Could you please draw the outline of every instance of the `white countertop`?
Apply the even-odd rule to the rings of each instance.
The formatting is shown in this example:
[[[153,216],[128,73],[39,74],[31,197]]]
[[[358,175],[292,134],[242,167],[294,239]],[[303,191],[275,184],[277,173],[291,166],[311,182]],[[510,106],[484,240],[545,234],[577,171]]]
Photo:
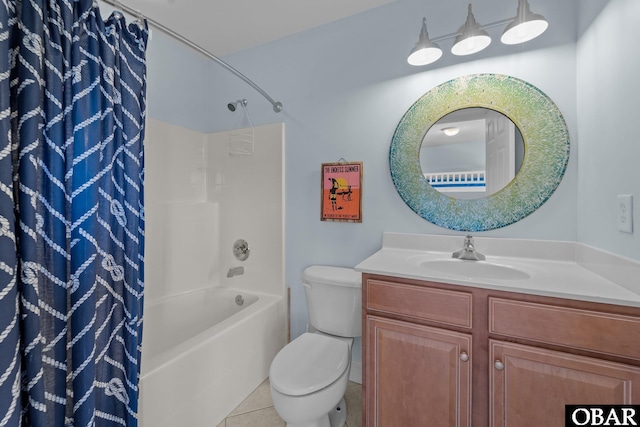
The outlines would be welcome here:
[[[493,239],[474,237],[476,250],[486,256],[486,261],[455,261],[460,262],[480,263],[484,262],[514,268],[526,273],[529,278],[509,279],[466,277],[458,273],[441,272],[421,265],[424,261],[450,259],[452,252],[462,247],[464,237],[457,236],[443,236],[385,233],[381,249],[357,265],[355,269],[360,272],[482,288],[621,305],[640,307],[640,289],[630,289],[624,286],[631,282],[640,281],[640,264],[626,259],[623,268],[616,268],[617,272],[624,271],[631,279],[617,283],[584,267],[576,259],[576,255],[585,250],[576,250],[575,243],[508,239]],[[527,256],[517,257],[504,254],[523,254]]]

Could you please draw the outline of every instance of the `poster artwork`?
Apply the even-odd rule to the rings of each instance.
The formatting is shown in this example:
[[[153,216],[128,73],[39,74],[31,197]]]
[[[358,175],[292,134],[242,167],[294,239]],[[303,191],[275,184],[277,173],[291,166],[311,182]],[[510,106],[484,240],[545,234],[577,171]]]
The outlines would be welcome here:
[[[355,163],[328,163],[322,164],[322,187],[321,220],[326,221],[362,222],[361,214],[362,168],[362,162]]]

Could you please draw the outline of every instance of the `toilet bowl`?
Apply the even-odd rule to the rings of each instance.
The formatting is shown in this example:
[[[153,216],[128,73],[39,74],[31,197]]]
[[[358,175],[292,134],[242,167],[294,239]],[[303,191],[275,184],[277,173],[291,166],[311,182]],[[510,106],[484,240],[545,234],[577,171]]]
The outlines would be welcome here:
[[[303,284],[305,288],[309,310],[311,327],[315,332],[304,333],[283,348],[276,356],[271,365],[269,374],[272,397],[275,409],[288,427],[342,427],[346,419],[347,409],[343,399],[348,384],[351,365],[351,348],[354,337],[361,335],[361,275],[352,269],[323,266],[307,267],[303,275]]]
[[[287,427],[339,427],[329,423],[329,416],[332,410],[336,410],[337,417],[343,414],[346,420],[346,409],[344,404],[339,408],[335,408],[343,397],[347,387],[350,372],[351,356],[350,345],[341,340],[316,333],[305,333],[293,341],[276,356],[270,368],[270,381],[274,406],[279,415],[287,422]]]

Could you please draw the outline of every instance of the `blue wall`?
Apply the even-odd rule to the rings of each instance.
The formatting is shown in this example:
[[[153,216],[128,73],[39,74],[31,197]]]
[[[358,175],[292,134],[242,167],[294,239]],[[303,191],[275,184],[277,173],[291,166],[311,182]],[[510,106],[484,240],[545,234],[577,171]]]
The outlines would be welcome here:
[[[406,64],[407,52],[415,41],[417,26],[406,32],[404,27],[414,22],[420,5],[402,2],[380,8],[225,58],[284,104],[284,112],[274,115],[269,104],[250,88],[217,70],[214,79],[220,83],[211,95],[213,115],[212,128],[224,129],[232,123],[225,106],[230,99],[247,98],[254,122],[285,121],[286,128],[286,280],[292,291],[292,337],[303,332],[308,319],[301,279],[303,269],[310,264],[353,266],[380,248],[382,231],[444,234],[455,234],[427,222],[411,211],[398,196],[389,174],[388,155],[391,138],[398,122],[406,110],[422,95],[435,86],[458,76],[471,73],[504,73],[523,79],[540,88],[556,102],[568,123],[572,138],[576,139],[575,44],[572,40],[500,57],[485,57],[447,66],[448,56],[441,68],[414,68]],[[320,163],[342,159],[364,162],[363,205],[363,224],[321,222],[319,218],[320,200]],[[576,159],[572,158],[564,180],[552,198],[540,210],[518,223],[483,235],[572,241],[576,239]]]
[[[592,209],[591,190],[578,184],[578,177],[597,176],[603,170],[618,169],[618,159],[612,157],[594,166],[602,140],[586,135],[593,125],[578,120],[578,111],[595,122],[599,112],[615,106],[617,101],[599,91],[585,99],[605,102],[597,107],[578,110],[577,103],[590,83],[585,75],[577,86],[578,64],[597,60],[577,51],[576,35],[586,33],[596,45],[600,35],[590,33],[589,23],[602,7],[590,7],[607,1],[596,0],[576,11],[576,2],[551,2],[553,10],[535,10],[546,16],[558,30],[550,37],[534,41],[527,49],[515,47],[506,55],[491,48],[472,58],[454,59],[448,54],[435,67],[414,68],[406,64],[406,56],[416,39],[421,16],[426,13],[423,2],[403,0],[299,34],[228,56],[224,59],[248,76],[284,105],[283,113],[274,114],[270,104],[251,88],[215,64],[186,50],[161,35],[154,35],[149,54],[149,114],[153,117],[205,132],[231,129],[238,118],[225,107],[228,102],[247,97],[254,124],[284,122],[286,128],[286,282],[292,290],[292,338],[303,332],[307,321],[307,312],[301,282],[302,269],[311,264],[353,266],[378,249],[383,231],[441,234],[460,234],[434,226],[419,217],[404,204],[396,192],[389,175],[388,154],[391,137],[401,116],[420,96],[435,86],[458,76],[473,73],[499,73],[513,75],[538,87],[554,100],[564,115],[571,135],[571,157],[565,177],[551,199],[532,215],[513,225],[480,234],[484,236],[577,241],[580,233],[585,241],[618,253],[629,253],[629,248],[638,249],[638,232],[626,243],[610,230],[603,236],[589,232],[611,222],[611,218],[579,213],[577,207]],[[320,222],[320,163],[343,159],[364,162],[363,207],[363,224]],[[616,76],[630,78],[629,72],[621,72],[623,53],[616,51],[610,59],[613,64],[597,66],[598,78],[604,79],[612,67]],[[607,196],[597,196],[597,202],[610,203],[610,196],[618,191],[632,191],[640,198],[638,184],[618,189],[621,178],[615,178],[607,189]],[[624,148],[638,157],[635,129],[628,127],[615,135],[626,138]],[[621,13],[629,7],[637,11],[638,0],[611,0],[608,6]],[[635,169],[629,156],[616,173],[630,176]],[[429,29],[432,34],[443,34],[453,31],[435,20]],[[437,14],[443,14],[461,2],[439,2]],[[607,127],[617,123],[613,113],[606,113]],[[614,151],[620,139],[605,137]],[[614,83],[615,95],[622,95],[624,85]],[[587,157],[578,170],[578,151]],[[582,147],[580,137],[590,140],[589,147]],[[476,12],[479,21],[492,21]],[[622,40],[623,36],[614,32],[612,39]],[[640,259],[638,252],[632,251],[632,258]],[[610,17],[605,30],[614,25]]]
[[[611,0],[591,26],[584,32],[578,43],[578,70],[577,74],[578,96],[579,175],[578,200],[578,240],[587,244],[640,261],[640,178],[638,174],[640,161],[640,140],[638,128],[638,100],[640,96],[640,55],[634,54],[636,41],[640,39],[640,3],[636,0]],[[617,229],[617,198],[618,194],[632,194],[634,198],[634,234],[621,233]]]

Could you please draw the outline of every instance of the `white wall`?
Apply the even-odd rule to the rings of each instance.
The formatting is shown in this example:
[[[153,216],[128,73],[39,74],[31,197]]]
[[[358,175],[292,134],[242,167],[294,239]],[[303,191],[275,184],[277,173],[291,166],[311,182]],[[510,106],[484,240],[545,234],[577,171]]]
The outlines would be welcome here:
[[[220,255],[218,259],[220,272],[219,283],[223,286],[276,295],[284,295],[284,174],[284,124],[276,124],[257,127],[253,129],[254,154],[249,156],[241,155],[230,155],[229,142],[234,136],[229,132],[210,133],[207,138],[207,156],[212,172],[208,174],[207,199],[219,205],[221,210]],[[232,245],[238,239],[243,239],[248,242],[250,250],[249,258],[242,262],[235,259],[232,252]],[[228,278],[227,273],[229,268],[243,266],[245,274]],[[240,136],[243,140],[249,140],[249,129],[243,129],[244,134]]]
[[[207,287],[219,273],[220,265],[214,261],[219,257],[218,249],[220,238],[220,208],[218,203],[206,199],[207,167],[205,160],[205,149],[206,135],[201,133],[153,119],[147,119],[145,148],[145,303],[167,296]]]
[[[145,303],[164,297],[212,286],[223,286],[276,295],[284,295],[283,153],[284,129],[282,124],[254,128],[255,151],[251,156],[229,156],[229,132],[205,134],[153,119],[147,119],[147,132],[145,140],[145,212],[146,216]],[[232,243],[241,237],[249,242],[251,252],[248,260],[239,263],[232,255]],[[227,278],[228,268],[242,265],[245,269],[245,275]]]
[[[578,123],[579,146],[578,159],[579,184],[578,189],[578,241],[640,261],[640,139],[638,125],[638,101],[640,97],[640,57],[637,53],[637,42],[640,38],[640,3],[636,0],[611,0],[592,25],[587,29],[579,40],[577,49]],[[617,231],[617,198],[618,194],[632,194],[635,198],[634,215],[635,231],[632,235]]]

